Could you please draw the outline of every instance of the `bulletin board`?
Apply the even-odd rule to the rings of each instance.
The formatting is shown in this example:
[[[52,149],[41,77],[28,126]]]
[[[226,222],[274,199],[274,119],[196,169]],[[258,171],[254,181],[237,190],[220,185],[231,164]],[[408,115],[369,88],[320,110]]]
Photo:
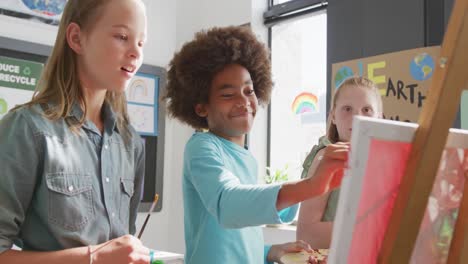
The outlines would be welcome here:
[[[385,119],[400,121],[404,121],[416,123],[423,105],[430,90],[431,81],[434,70],[434,66],[437,62],[440,50],[440,46],[434,46],[408,50],[385,54],[337,63],[332,65],[332,94],[346,78],[355,75],[363,76],[368,78],[374,82],[379,88],[383,103],[383,114]]]

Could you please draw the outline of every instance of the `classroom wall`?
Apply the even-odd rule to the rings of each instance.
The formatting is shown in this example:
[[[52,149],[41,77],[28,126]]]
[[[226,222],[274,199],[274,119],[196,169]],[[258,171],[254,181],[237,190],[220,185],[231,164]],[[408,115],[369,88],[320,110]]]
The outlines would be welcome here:
[[[7,37],[46,45],[53,46],[57,32],[57,28],[49,25],[37,23],[22,19],[18,19],[13,17],[8,16],[0,15],[0,36]]]
[[[175,26],[175,11],[176,1],[150,0],[144,0],[147,9],[148,25],[148,44],[144,49],[144,63],[163,67],[166,66],[175,49]],[[6,37],[52,46],[54,45],[58,27],[3,15],[0,15],[0,35]]]
[[[354,0],[352,1],[329,1],[327,12],[328,33],[327,38],[328,47],[327,54],[327,80],[328,90],[330,90],[331,76],[331,65],[335,63],[370,56],[386,53],[420,47],[424,46],[424,0],[414,0],[410,1],[402,0]],[[327,93],[327,102],[330,102],[330,93]]]
[[[329,1],[327,11],[328,34],[327,39],[328,44],[327,57],[327,78],[328,90],[330,90],[331,70],[331,64],[359,58],[410,49],[441,44],[445,28],[449,18],[454,0],[414,0],[410,1],[404,0],[353,0],[351,1]],[[452,127],[460,127],[460,115],[459,113]],[[331,93],[327,93],[327,102],[330,102]]]

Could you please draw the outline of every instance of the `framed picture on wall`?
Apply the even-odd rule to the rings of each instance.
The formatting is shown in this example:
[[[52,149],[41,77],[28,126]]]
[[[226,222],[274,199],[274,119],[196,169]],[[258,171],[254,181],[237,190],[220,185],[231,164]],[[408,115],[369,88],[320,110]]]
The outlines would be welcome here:
[[[2,0],[0,3],[0,14],[15,17],[22,19],[31,20],[36,21],[40,23],[44,23],[54,25],[58,25],[65,6],[67,0]]]

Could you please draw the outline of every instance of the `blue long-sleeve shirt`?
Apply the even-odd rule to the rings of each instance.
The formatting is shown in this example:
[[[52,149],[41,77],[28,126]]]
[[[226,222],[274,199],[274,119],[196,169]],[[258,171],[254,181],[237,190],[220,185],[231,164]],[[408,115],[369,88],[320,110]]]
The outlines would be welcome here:
[[[232,142],[219,137],[211,133],[195,133],[186,145],[184,156],[183,181],[186,254],[186,264],[193,264],[202,263],[207,264],[230,263],[264,263],[268,247],[264,247],[263,234],[260,225],[270,223],[280,223],[293,220],[297,210],[297,206],[289,208],[281,217],[276,208],[276,203],[280,185],[257,185],[257,164],[255,159],[249,151]]]

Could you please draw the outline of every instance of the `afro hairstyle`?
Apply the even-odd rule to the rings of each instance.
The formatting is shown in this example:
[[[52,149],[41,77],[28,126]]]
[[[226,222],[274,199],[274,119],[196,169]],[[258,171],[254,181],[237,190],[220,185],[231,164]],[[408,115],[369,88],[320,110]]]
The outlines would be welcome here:
[[[260,105],[267,105],[269,101],[273,84],[271,74],[271,66],[268,49],[260,42],[249,28],[240,26],[231,26],[214,28],[196,33],[194,40],[184,44],[181,50],[175,54],[169,65],[167,89],[163,98],[167,103],[169,115],[197,129],[208,129],[208,124],[205,117],[200,117],[195,111],[195,105],[208,103],[212,80],[216,74],[220,72],[227,66],[231,64],[238,64],[247,69],[251,76],[254,90]]]

